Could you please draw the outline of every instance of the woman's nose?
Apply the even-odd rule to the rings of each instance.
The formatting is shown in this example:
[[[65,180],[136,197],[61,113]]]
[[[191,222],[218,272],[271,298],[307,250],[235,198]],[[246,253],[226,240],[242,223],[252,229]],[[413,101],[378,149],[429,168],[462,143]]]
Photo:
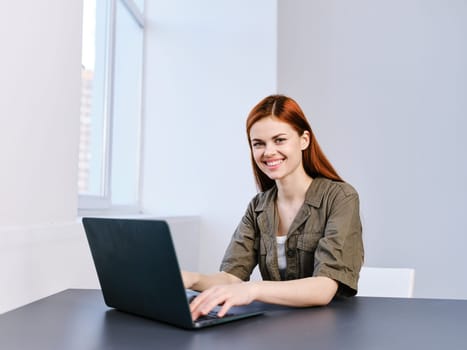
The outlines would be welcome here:
[[[276,150],[273,144],[268,144],[270,145],[266,145],[265,148],[264,155],[266,156],[270,156],[275,154],[276,152]]]

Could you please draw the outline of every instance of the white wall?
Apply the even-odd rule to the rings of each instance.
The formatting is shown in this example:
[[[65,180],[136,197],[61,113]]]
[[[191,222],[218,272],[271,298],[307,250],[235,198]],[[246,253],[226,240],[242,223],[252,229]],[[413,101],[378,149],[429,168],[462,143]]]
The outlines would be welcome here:
[[[43,2],[29,0],[20,2],[0,2],[0,41],[2,45],[0,60],[2,75],[0,82],[0,161],[1,167],[0,202],[0,313],[4,311],[73,285],[78,281],[84,286],[94,284],[93,275],[86,275],[92,268],[89,260],[80,260],[87,252],[80,225],[76,222],[77,180],[77,161],[79,126],[81,25],[81,1],[49,1],[45,6]]]
[[[256,192],[250,164],[248,147],[244,127],[246,117],[249,111],[260,99],[276,90],[276,4],[268,0],[254,1],[216,1],[212,0],[192,1],[183,0],[171,1],[147,1],[146,11],[147,25],[145,128],[146,139],[143,202],[145,212],[159,216],[170,215],[200,215],[201,245],[191,249],[200,249],[200,271],[217,271],[226,246],[250,199]]]
[[[367,264],[375,266],[410,267],[416,269],[414,296],[419,297],[440,297],[467,298],[467,281],[464,277],[467,264],[465,214],[467,210],[467,159],[465,155],[467,122],[467,2],[460,0],[401,0],[381,1],[361,0],[345,1],[329,0],[323,1],[292,0],[278,2],[278,91],[295,97],[303,106],[327,155],[343,176],[360,191]]]

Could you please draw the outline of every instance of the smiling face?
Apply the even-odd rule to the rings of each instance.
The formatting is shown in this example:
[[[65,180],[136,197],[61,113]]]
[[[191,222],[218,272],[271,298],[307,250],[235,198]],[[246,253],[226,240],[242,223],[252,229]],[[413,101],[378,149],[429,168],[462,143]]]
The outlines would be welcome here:
[[[273,180],[283,180],[298,174],[301,175],[305,173],[302,162],[302,151],[308,147],[309,143],[309,133],[306,131],[300,136],[295,129],[287,123],[281,121],[273,116],[269,116],[261,119],[251,126],[250,133],[250,140],[253,157],[260,170]]]

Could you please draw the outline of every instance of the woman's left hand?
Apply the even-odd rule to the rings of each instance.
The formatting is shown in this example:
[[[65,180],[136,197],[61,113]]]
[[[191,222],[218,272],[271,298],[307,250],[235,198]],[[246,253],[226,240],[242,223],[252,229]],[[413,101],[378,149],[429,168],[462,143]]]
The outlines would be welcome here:
[[[190,307],[193,321],[194,320],[201,316],[206,315],[215,307],[219,305],[223,305],[217,314],[220,318],[224,316],[232,306],[246,305],[249,304],[255,300],[254,296],[255,288],[254,283],[248,282],[242,282],[231,284],[214,286],[206,290],[200,294],[191,302]]]

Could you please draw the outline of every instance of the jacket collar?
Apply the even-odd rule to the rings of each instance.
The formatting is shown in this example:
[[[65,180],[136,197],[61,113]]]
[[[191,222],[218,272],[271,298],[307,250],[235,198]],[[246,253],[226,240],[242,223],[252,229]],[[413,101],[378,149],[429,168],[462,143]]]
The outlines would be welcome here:
[[[326,190],[330,181],[329,179],[321,177],[315,177],[311,183],[306,193],[304,203],[317,208],[320,207]],[[259,196],[258,201],[256,205],[254,210],[257,212],[261,212],[267,210],[269,207],[274,205],[274,202],[277,196],[277,187],[273,186],[272,188],[264,192]]]

